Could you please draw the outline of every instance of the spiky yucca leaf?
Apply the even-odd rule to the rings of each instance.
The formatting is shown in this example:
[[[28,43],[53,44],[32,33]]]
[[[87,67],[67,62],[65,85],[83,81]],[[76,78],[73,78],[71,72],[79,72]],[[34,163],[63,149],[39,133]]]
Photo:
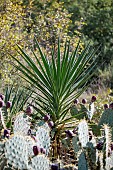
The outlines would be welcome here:
[[[14,88],[13,84],[12,86],[10,86],[6,87],[5,92],[5,102],[6,104],[9,100],[12,103],[10,108],[8,110],[5,105],[2,109],[2,113],[5,121],[6,127],[10,127],[11,125],[12,118],[19,112],[23,110],[23,108],[27,103],[28,100],[32,94],[32,91],[28,90],[25,89],[20,87]]]
[[[39,51],[40,56],[40,60],[38,55],[37,57],[34,51],[33,52],[33,56],[34,54],[35,61],[28,55],[18,46],[19,51],[18,51],[22,58],[24,62],[23,63],[13,56],[11,57],[18,63],[13,65],[22,73],[22,77],[33,86],[36,90],[34,94],[36,94],[36,98],[37,110],[39,112],[43,115],[49,113],[56,126],[63,123],[65,124],[65,121],[69,121],[73,118],[71,117],[67,117],[67,114],[74,99],[79,97],[83,92],[86,88],[86,84],[89,79],[91,78],[93,70],[95,69],[96,65],[96,59],[95,55],[96,51],[97,50],[91,49],[90,45],[86,45],[88,46],[83,50],[81,54],[78,54],[79,44],[78,42],[78,45],[74,51],[70,54],[70,44],[66,42],[65,45],[64,50],[64,54],[61,53],[60,48],[60,42],[58,39],[58,49],[57,56],[55,56],[55,53],[53,49],[51,60],[46,57],[43,53],[36,39],[35,38],[36,45]]]

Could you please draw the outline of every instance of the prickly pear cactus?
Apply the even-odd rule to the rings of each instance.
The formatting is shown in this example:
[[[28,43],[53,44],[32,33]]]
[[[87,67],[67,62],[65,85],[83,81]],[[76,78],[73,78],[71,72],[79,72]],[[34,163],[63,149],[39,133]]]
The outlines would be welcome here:
[[[49,161],[47,157],[44,155],[40,155],[33,157],[31,160],[31,166],[30,164],[28,169],[31,170],[49,170],[50,169],[49,165]]]
[[[98,151],[95,146],[95,143],[94,145],[91,141],[87,143],[87,147],[86,152],[88,164],[90,168],[90,169],[95,170],[96,170],[97,163],[98,159]]]
[[[5,156],[7,160],[7,163],[11,165],[15,168],[22,169],[20,170],[25,169],[29,168],[28,167],[28,154],[27,145],[26,141],[23,136],[16,135],[14,136],[8,140],[6,141],[5,146]]]
[[[50,136],[49,131],[42,127],[39,127],[37,130],[36,134],[36,138],[40,147],[43,147],[46,151],[46,155],[48,155],[50,147]]]
[[[50,126],[49,128],[48,123],[42,120],[39,122],[38,123],[38,127],[40,127],[44,128],[48,131],[50,131]]]
[[[88,167],[86,158],[84,152],[82,152],[79,157],[78,166],[78,170],[88,170]]]
[[[29,136],[25,136],[25,140],[27,145],[28,152],[28,156],[31,157],[34,155],[33,151],[33,147],[36,143],[34,140],[34,139]]]
[[[104,110],[104,111],[99,121],[99,124],[98,125],[100,126],[104,124],[106,124],[110,126],[111,127],[113,127],[113,110],[111,109],[108,109]]]
[[[79,144],[79,140],[77,135],[72,138],[72,143],[75,154],[77,154],[81,148],[80,148]]]
[[[86,147],[86,146],[89,141],[89,135],[87,122],[84,120],[83,120],[79,123],[78,128],[78,134],[79,140],[81,144],[82,147]]]
[[[14,134],[19,134],[25,136],[28,134],[28,130],[30,129],[29,117],[22,112],[20,112],[16,117],[16,119],[15,119],[13,128]]]

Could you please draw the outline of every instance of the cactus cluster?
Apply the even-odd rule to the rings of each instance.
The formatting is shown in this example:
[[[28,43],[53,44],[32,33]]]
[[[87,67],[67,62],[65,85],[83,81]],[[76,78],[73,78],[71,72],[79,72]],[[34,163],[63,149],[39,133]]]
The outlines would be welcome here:
[[[54,125],[49,115],[44,116],[43,120],[37,122],[33,129],[29,126],[31,125],[30,121],[31,111],[30,105],[25,112],[20,112],[16,115],[14,119],[13,130],[6,128],[2,113],[1,117],[2,124],[4,129],[2,133],[2,139],[0,142],[0,167],[4,170],[8,168],[11,169],[16,169],[25,170],[23,169],[32,170],[54,170],[54,168],[61,170],[60,166],[56,166],[52,163],[51,163],[49,159],[49,155],[51,147],[51,140],[50,135],[51,129]],[[98,125],[101,129],[101,136],[94,136],[92,130],[90,129],[88,124],[91,120],[93,115],[94,109],[94,101],[97,99],[93,96],[90,103],[89,108],[90,113],[88,116],[87,114],[88,120],[84,118],[76,123],[76,127],[72,130],[65,130],[66,138],[62,138],[62,144],[68,146],[68,150],[72,145],[75,155],[77,164],[75,166],[79,170],[94,170],[98,169],[103,170],[111,170],[113,167],[113,146],[112,139],[111,135],[113,126],[113,112],[112,108],[106,108],[103,113],[101,117]],[[87,101],[83,99],[82,103],[85,105]],[[74,101],[76,105],[79,101]],[[62,167],[66,170],[66,165]],[[2,111],[0,109],[0,114]]]
[[[9,165],[12,169],[18,169],[23,170],[21,169],[36,170],[47,170],[51,169],[49,167],[50,165],[48,157],[47,159],[48,152],[49,154],[50,142],[49,130],[42,127],[38,127],[40,128],[33,130],[36,131],[36,136],[32,136],[32,133],[28,135],[28,130],[29,132],[30,128],[29,116],[24,113],[25,112],[20,112],[16,117],[14,121],[13,132],[14,133],[10,135],[8,139],[6,136],[7,135],[3,135],[4,141],[4,142],[0,143],[0,155],[1,157],[5,159],[6,164],[4,164],[3,169],[7,169]],[[0,161],[0,166],[2,166],[3,162],[4,161]],[[6,134],[7,129],[5,129],[4,132],[4,134]],[[38,151],[36,155],[37,148],[38,150],[39,148],[39,153]]]
[[[91,136],[91,131],[89,134],[88,125],[86,121],[87,120],[83,120],[79,122],[76,134],[75,133],[72,139],[73,148],[78,160],[78,169],[83,170],[81,169],[91,170],[95,170],[99,168],[104,170],[110,170],[110,168],[113,168],[113,152],[111,138],[111,131],[109,126],[107,125],[103,125],[102,128],[102,133],[100,137],[95,137],[92,132],[92,137],[89,138],[90,134]]]

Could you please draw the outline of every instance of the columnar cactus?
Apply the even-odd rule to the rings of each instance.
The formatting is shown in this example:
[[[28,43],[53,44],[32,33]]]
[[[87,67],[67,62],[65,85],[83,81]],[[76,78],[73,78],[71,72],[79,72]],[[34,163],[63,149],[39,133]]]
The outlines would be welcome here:
[[[99,156],[99,160],[98,158],[99,162],[100,170],[104,170],[104,166],[103,157],[103,153],[101,151],[98,156]]]
[[[105,144],[105,153],[106,159],[109,155],[109,152],[111,140],[111,136],[110,129],[107,125],[104,125],[103,128],[104,128],[104,132]]]

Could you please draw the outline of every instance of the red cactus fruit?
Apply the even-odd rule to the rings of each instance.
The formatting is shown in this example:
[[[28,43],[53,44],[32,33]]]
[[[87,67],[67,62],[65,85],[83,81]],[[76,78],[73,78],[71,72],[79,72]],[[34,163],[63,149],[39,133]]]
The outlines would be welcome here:
[[[8,134],[6,134],[6,138],[8,138],[9,140],[10,135]]]
[[[30,135],[31,135],[31,129],[29,129],[27,134]]]
[[[66,130],[65,132],[67,136],[67,137],[72,138],[74,134],[73,133],[71,130]]]
[[[33,152],[35,156],[39,154],[40,152],[40,148],[36,146],[33,146]]]
[[[98,142],[96,147],[98,150],[102,150],[104,142],[100,142],[102,141]]]
[[[48,114],[44,116],[44,120],[45,122],[49,120],[50,118],[50,114],[49,116]]]
[[[9,108],[11,108],[12,104],[10,101],[7,101],[6,106],[7,110]]]
[[[4,101],[2,100],[0,100],[0,107],[1,109],[4,105]]]
[[[44,148],[40,148],[40,152],[44,154],[46,154],[46,150]]]
[[[53,121],[49,121],[48,124],[51,129],[54,125]]]
[[[32,135],[31,137],[33,138],[35,142],[38,142],[37,138],[35,138],[37,137]]]
[[[4,129],[4,137],[8,137],[10,134],[10,130],[8,129]]]
[[[74,128],[72,132],[75,134],[77,134],[77,128]]]
[[[74,101],[74,104],[78,104],[79,102],[78,98],[77,100],[76,98]]]
[[[105,110],[109,108],[109,105],[108,104],[104,104],[104,108]]]
[[[59,170],[59,168],[57,164],[52,164],[51,166],[51,170]]]
[[[2,94],[0,94],[0,99],[3,100],[5,99],[5,96]]]
[[[113,104],[112,102],[109,106],[109,108],[113,109]]]
[[[92,96],[91,101],[91,102],[95,102],[96,100],[96,96]]]
[[[110,147],[113,152],[113,143],[111,143]]]
[[[27,106],[27,108],[25,112],[26,114],[30,116],[32,114],[33,110],[34,109],[30,106]]]
[[[86,99],[82,99],[82,104],[86,104],[87,102],[87,100]]]

